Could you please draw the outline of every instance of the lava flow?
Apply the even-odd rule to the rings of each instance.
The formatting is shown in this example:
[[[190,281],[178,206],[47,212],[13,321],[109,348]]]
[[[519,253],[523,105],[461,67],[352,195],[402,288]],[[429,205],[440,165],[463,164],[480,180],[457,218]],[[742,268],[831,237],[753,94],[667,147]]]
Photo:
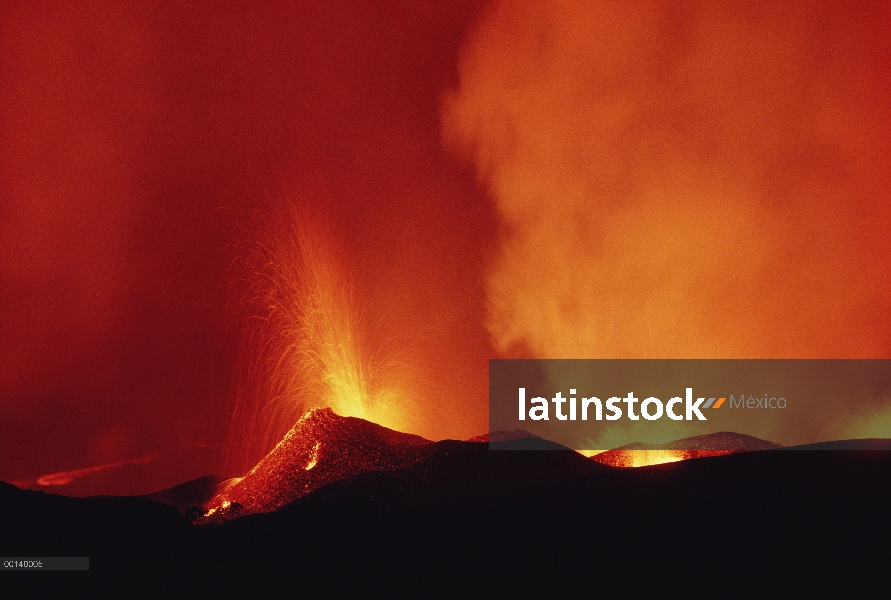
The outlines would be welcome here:
[[[591,458],[601,463],[616,467],[641,467],[681,461],[689,459],[730,454],[736,452],[732,450],[674,450],[628,448],[612,450],[595,455]]]
[[[273,511],[323,486],[364,472],[375,471],[390,471],[409,466],[424,457],[423,449],[431,442],[415,435],[397,432],[359,418],[338,416],[329,408],[310,410],[300,419],[275,448],[260,461],[246,476],[224,482],[215,496],[204,508],[206,512],[199,522],[222,522],[247,514]]]
[[[640,467],[681,461],[691,459],[725,455],[734,453],[767,450],[781,448],[781,445],[746,435],[729,432],[721,432],[712,434],[689,437],[664,444],[635,443],[593,455],[592,459],[603,464],[616,467]]]

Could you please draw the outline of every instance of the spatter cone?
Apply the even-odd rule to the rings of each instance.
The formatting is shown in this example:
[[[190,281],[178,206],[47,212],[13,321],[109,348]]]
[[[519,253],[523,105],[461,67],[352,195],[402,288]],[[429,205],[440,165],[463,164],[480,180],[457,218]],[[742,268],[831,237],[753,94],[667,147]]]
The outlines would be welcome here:
[[[390,471],[408,467],[422,458],[424,449],[430,442],[419,436],[397,432],[359,418],[339,416],[329,408],[309,410],[274,448],[245,477],[230,480],[204,508],[206,513],[196,521],[202,523],[220,523],[246,514],[271,512],[326,485],[368,471]]]

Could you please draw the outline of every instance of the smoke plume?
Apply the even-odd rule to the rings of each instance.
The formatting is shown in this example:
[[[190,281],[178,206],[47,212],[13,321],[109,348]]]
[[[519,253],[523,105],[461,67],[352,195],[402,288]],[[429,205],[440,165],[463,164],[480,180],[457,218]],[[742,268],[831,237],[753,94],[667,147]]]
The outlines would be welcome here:
[[[487,271],[488,324],[496,349],[505,354],[528,353],[540,357],[885,357],[891,354],[889,263],[891,156],[891,78],[886,57],[891,56],[891,10],[885,5],[791,2],[599,2],[540,0],[499,3],[484,15],[460,62],[460,84],[444,103],[443,130],[447,144],[472,163],[496,204],[503,226],[498,254]]]

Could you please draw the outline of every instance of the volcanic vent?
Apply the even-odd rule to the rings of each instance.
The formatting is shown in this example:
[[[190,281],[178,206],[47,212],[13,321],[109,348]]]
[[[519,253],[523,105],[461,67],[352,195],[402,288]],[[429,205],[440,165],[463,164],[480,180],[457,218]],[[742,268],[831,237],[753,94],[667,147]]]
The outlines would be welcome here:
[[[651,444],[638,442],[630,444],[592,456],[592,459],[603,464],[618,467],[639,467],[691,459],[738,453],[777,449],[784,446],[748,435],[729,432],[716,433],[689,437],[663,444]]]
[[[421,449],[431,442],[416,435],[401,433],[358,418],[338,416],[329,408],[319,408],[305,413],[275,448],[271,451],[244,477],[230,480],[205,507],[206,513],[198,522],[222,522],[247,514],[273,511],[325,485],[368,471],[388,471],[409,466],[422,458]]]

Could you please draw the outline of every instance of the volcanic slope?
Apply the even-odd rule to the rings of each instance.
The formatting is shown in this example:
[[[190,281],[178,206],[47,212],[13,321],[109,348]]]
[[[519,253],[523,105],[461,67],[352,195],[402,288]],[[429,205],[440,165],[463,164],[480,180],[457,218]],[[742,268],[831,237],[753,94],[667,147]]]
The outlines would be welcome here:
[[[515,597],[569,595],[585,590],[624,597],[670,595],[825,596],[832,583],[846,585],[839,595],[869,596],[887,588],[891,525],[886,502],[891,493],[891,440],[856,440],[817,444],[823,451],[742,452],[709,460],[692,460],[640,469],[614,469],[567,450],[497,451],[489,444],[445,440],[415,447],[422,458],[404,469],[368,471],[327,485],[273,512],[232,520],[219,526],[195,527],[173,508],[136,498],[89,499],[61,497],[0,484],[0,546],[7,556],[90,556],[89,573],[4,578],[8,597],[69,597],[80,586],[89,597],[232,597],[280,596],[297,590],[308,597],[386,596],[390,597],[471,596]]]
[[[214,495],[217,488],[223,480],[219,477],[212,475],[207,475],[173,487],[150,494],[144,495],[138,497],[172,506],[181,512],[185,512],[187,508],[210,501]]]
[[[424,457],[424,450],[431,442],[419,436],[397,432],[359,418],[338,416],[329,408],[309,410],[274,448],[244,477],[234,479],[223,485],[214,498],[205,506],[206,512],[199,522],[223,522],[246,514],[271,512],[328,484],[370,471],[392,471],[412,465]]]
[[[698,458],[746,452],[779,449],[785,446],[747,435],[731,432],[719,432],[715,433],[689,437],[662,444],[652,444],[637,442],[594,455],[592,459],[603,464],[619,467],[633,467]]]

